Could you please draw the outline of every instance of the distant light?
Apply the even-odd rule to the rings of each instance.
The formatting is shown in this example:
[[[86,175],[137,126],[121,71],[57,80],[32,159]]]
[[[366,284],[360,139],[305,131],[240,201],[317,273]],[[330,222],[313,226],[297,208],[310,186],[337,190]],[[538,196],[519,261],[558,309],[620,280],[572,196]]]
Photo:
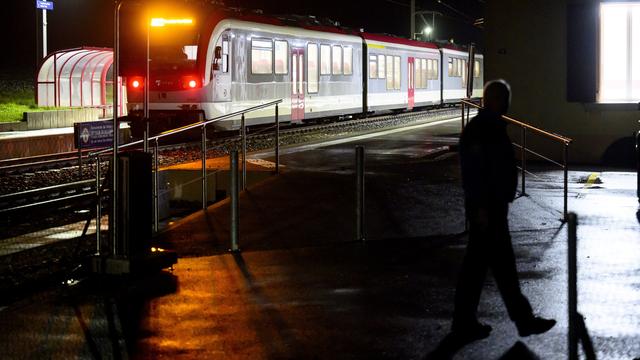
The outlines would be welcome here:
[[[197,86],[197,82],[195,80],[191,80],[188,82],[188,86],[191,88],[195,88]]]
[[[156,18],[152,18],[151,21],[150,25],[153,27],[163,27],[166,25],[189,25],[193,24],[193,19],[189,18],[179,19],[172,19]]]
[[[423,31],[423,32],[425,35],[429,35],[431,34],[433,30],[431,26],[426,26]]]

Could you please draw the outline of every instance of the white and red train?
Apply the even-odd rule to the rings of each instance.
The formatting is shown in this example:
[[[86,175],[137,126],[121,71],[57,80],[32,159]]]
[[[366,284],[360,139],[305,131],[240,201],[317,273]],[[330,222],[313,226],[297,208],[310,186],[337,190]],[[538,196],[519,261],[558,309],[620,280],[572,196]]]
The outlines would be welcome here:
[[[475,54],[472,74],[468,74],[468,53],[449,47],[440,47],[431,43],[347,30],[337,27],[320,25],[312,18],[276,18],[216,10],[191,27],[169,28],[151,31],[167,31],[152,36],[150,69],[149,104],[151,122],[156,129],[167,129],[204,119],[209,119],[277,99],[285,99],[279,107],[280,121],[294,123],[313,119],[364,114],[392,110],[410,110],[416,107],[440,105],[455,102],[466,97],[466,88],[469,75],[473,76],[473,97],[480,96],[483,84],[483,56]],[[129,117],[134,121],[142,117],[142,77],[128,76]],[[246,120],[249,126],[273,121],[274,108],[247,113]],[[238,129],[239,117],[215,123],[221,129]]]

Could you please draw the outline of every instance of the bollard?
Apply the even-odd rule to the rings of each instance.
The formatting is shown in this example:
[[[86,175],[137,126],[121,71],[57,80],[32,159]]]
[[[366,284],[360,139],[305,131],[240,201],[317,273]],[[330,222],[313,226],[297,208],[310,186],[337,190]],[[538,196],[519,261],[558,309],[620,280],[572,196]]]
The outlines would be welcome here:
[[[521,141],[521,177],[522,197],[526,194],[525,190],[525,186],[526,164],[526,128],[522,126]]]
[[[239,251],[238,243],[239,233],[239,202],[238,195],[239,197],[238,184],[238,152],[234,149],[230,155],[230,186],[231,208],[231,227],[230,225],[231,233],[231,244],[230,251],[235,252]]]
[[[575,213],[570,213],[567,215],[568,227],[568,319],[569,323],[568,336],[568,360],[578,360],[578,324],[577,301],[577,217]]]
[[[461,104],[461,112],[462,110],[461,117],[461,134],[464,129],[465,125],[465,105],[462,101]]]
[[[565,142],[563,160],[564,158],[564,181],[563,212],[563,221],[567,221],[568,211],[568,168],[569,148],[569,144]]]
[[[95,183],[96,189],[96,234],[96,255],[100,256],[101,240],[101,231],[100,227],[101,223],[101,207],[100,184],[100,157],[98,154],[96,157],[96,185]]]
[[[279,154],[279,148],[280,140],[279,142],[280,131],[278,115],[278,104],[276,104],[275,107],[275,124],[276,128],[275,141],[275,170],[276,174],[279,174],[279,165],[280,161]]]
[[[155,168],[154,177],[153,199],[154,203],[154,232],[158,233],[159,229],[159,198],[159,163],[158,144],[158,140],[156,137],[155,141],[154,152],[154,170]]]
[[[201,156],[202,166],[202,191],[201,189],[202,197],[202,208],[203,210],[207,208],[207,179],[206,156],[206,125],[202,125],[202,142],[201,146],[202,152]]]
[[[637,196],[639,203],[640,201],[640,132],[639,130],[636,134],[636,146],[637,176]]]
[[[361,241],[365,240],[365,200],[364,164],[364,148],[361,144],[356,147],[356,240]]]
[[[242,190],[246,190],[246,161],[247,153],[246,155],[247,150],[246,137],[245,114],[243,113],[241,117],[241,121],[242,149]]]

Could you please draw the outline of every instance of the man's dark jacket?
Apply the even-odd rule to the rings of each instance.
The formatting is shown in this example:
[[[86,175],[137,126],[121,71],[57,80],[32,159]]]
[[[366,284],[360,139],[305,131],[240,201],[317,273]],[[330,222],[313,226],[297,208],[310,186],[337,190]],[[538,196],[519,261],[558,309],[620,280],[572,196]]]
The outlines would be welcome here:
[[[492,205],[505,204],[514,200],[517,186],[517,168],[512,145],[506,131],[506,122],[497,115],[485,110],[480,110],[477,116],[473,118],[463,130],[460,141],[460,156],[463,188],[467,207],[486,207]]]

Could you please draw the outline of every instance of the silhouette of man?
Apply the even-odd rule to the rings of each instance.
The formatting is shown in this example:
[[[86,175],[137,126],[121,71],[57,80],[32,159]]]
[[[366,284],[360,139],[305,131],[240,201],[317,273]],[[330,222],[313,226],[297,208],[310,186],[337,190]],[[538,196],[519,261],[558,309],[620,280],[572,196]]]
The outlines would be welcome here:
[[[506,131],[506,123],[500,116],[506,113],[510,104],[511,94],[509,85],[503,80],[495,80],[487,83],[484,89],[483,103],[484,107],[469,123],[463,131],[460,140],[460,154],[462,181],[465,197],[466,216],[469,222],[469,239],[455,296],[455,308],[452,326],[452,333],[464,341],[471,341],[488,337],[492,328],[488,325],[482,324],[477,320],[476,313],[487,270],[491,270],[511,320],[515,322],[520,336],[544,333],[555,325],[555,321],[534,316],[529,301],[521,292],[508,225],[508,204],[514,200],[517,186],[517,168],[512,145]]]

